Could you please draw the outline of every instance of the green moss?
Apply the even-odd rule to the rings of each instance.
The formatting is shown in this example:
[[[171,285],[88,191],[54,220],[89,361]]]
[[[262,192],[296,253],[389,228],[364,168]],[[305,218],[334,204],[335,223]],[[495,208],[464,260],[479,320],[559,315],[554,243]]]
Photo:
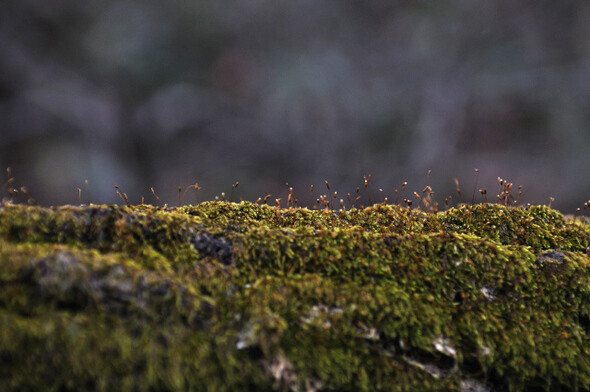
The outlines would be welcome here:
[[[585,252],[589,244],[590,228],[581,220],[574,221],[547,207],[509,208],[497,205],[465,205],[436,215],[385,204],[348,211],[281,209],[248,203],[211,202],[169,210],[150,206],[103,206],[44,208],[6,204],[0,211],[0,390],[209,391],[239,390],[462,391],[470,386],[509,391],[590,390],[590,261]]]

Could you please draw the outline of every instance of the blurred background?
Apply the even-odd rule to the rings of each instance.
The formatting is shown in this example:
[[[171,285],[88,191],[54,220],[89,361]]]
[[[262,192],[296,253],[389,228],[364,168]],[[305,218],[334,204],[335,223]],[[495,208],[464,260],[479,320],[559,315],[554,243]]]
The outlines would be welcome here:
[[[117,184],[133,203],[161,204],[150,192],[152,186],[163,202],[178,204],[178,187],[199,183],[198,201],[210,200],[224,192],[229,196],[233,183],[240,181],[233,198],[253,201],[267,194],[286,200],[290,186],[302,205],[327,192],[324,181],[343,198],[363,184],[363,176],[371,174],[374,199],[392,195],[407,180],[407,195],[430,185],[442,206],[447,195],[457,198],[453,178],[459,179],[466,202],[471,200],[476,178],[474,168],[480,169],[477,188],[487,187],[490,201],[498,191],[498,176],[524,188],[521,202],[549,203],[565,212],[572,212],[590,198],[590,3],[584,0],[545,1],[473,0],[434,1],[356,0],[258,0],[236,1],[174,0],[164,1],[137,0],[3,0],[0,16],[0,168],[10,167],[18,185],[25,185],[40,205],[79,204],[78,187],[84,203],[122,203],[112,186]],[[196,203],[191,190],[183,202]],[[315,184],[313,197],[308,189]]]

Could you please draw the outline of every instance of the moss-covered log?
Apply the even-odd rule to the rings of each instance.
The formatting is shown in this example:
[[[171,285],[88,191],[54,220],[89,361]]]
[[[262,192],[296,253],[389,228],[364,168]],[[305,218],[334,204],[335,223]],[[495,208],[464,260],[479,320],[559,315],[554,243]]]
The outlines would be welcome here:
[[[436,215],[385,204],[346,212],[281,209],[247,203],[208,202],[197,206],[168,209],[146,206],[97,206],[46,208],[6,204],[0,208],[0,390],[31,391],[506,391],[590,391],[590,260],[586,252],[590,237],[590,227],[580,219],[567,219],[549,207],[509,208],[498,205],[465,205]]]

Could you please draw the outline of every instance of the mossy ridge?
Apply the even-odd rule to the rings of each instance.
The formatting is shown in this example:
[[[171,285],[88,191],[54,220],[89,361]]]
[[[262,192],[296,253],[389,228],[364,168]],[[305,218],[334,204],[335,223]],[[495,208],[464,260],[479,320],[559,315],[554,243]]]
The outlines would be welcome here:
[[[519,244],[529,246],[536,250],[555,249],[578,251],[583,252],[589,244],[590,232],[588,225],[568,222],[561,213],[546,206],[531,206],[527,208],[513,208],[492,204],[482,204],[480,205],[463,205],[435,215],[434,219],[439,225],[435,225],[431,230],[441,229],[453,232],[468,232],[502,244]]]
[[[320,210],[309,210],[305,208],[280,209],[273,207],[248,203],[205,202],[195,207],[183,207],[180,211],[199,217],[211,224],[238,231],[260,226],[272,228],[333,228],[352,229],[358,226],[364,230],[379,233],[401,234],[427,232],[445,232],[472,233],[505,244],[520,244],[530,246],[536,249],[548,249],[557,248],[566,250],[583,251],[589,243],[590,228],[580,220],[576,223],[566,220],[562,214],[546,206],[536,206],[512,208],[497,204],[480,204],[470,205],[464,204],[446,211],[433,214],[394,205],[377,204],[363,209],[352,209],[348,211]]]
[[[34,315],[33,311],[45,307],[75,311],[88,311],[137,317],[152,322],[181,322],[196,326],[204,321],[199,318],[202,310],[211,308],[214,304],[211,296],[203,295],[200,291],[213,291],[212,287],[206,286],[206,290],[198,290],[204,282],[209,282],[217,272],[207,269],[196,269],[189,274],[154,272],[140,266],[125,254],[111,253],[107,255],[101,254],[95,250],[83,250],[64,245],[44,244],[33,245],[8,243],[0,238],[0,257],[3,261],[3,271],[0,281],[3,287],[0,299],[2,307],[26,315]]]
[[[383,205],[364,210],[345,212],[277,209],[273,207],[215,202],[171,211],[150,207],[95,207],[87,213],[84,208],[70,207],[51,210],[11,205],[0,210],[0,236],[10,240],[0,242],[3,283],[12,282],[11,291],[1,303],[6,331],[0,351],[27,345],[31,337],[13,326],[16,321],[44,324],[56,313],[64,326],[39,335],[36,342],[59,341],[71,357],[58,361],[53,371],[65,372],[80,355],[93,355],[76,351],[67,327],[84,316],[93,320],[80,329],[100,324],[100,329],[87,334],[101,337],[77,342],[87,347],[105,341],[99,352],[130,353],[129,363],[151,364],[119,373],[108,360],[94,357],[96,373],[82,370],[61,387],[67,389],[96,389],[105,383],[99,369],[124,382],[110,391],[129,384],[135,390],[222,390],[226,386],[260,390],[301,388],[320,385],[327,390],[371,390],[380,383],[383,390],[459,390],[465,377],[478,378],[487,377],[494,386],[517,391],[534,384],[548,390],[590,388],[588,333],[590,326],[588,258],[578,253],[588,243],[588,226],[564,221],[561,215],[544,207],[516,220],[510,217],[514,210],[496,206],[469,206],[465,225],[459,225],[453,210],[436,216]],[[111,314],[106,306],[63,306],[59,284],[43,303],[30,300],[40,285],[39,276],[23,280],[15,278],[31,272],[29,262],[50,255],[64,258],[64,251],[85,265],[124,266],[131,276],[141,276],[146,268],[157,282],[167,281],[190,292],[196,307],[186,306],[178,289],[154,312],[173,315],[163,320]],[[489,224],[491,241],[473,217],[487,213],[515,221],[519,224]],[[160,332],[170,338],[149,356],[138,337],[139,330],[148,341],[157,341]],[[183,315],[191,310],[207,313],[205,322],[194,331]],[[442,353],[433,344],[453,346],[455,357]],[[11,350],[9,356],[22,365],[30,359]],[[209,381],[205,386],[190,383],[196,373]],[[8,378],[14,385],[27,386],[25,378]],[[219,248],[228,245],[231,249],[231,263]],[[514,228],[530,219],[525,235]],[[61,354],[50,350],[39,354],[39,358]],[[78,250],[89,245],[104,253]],[[436,379],[426,368],[442,370]],[[84,287],[85,278],[74,274],[80,287]]]
[[[140,323],[131,325],[129,320],[119,319],[102,314],[95,315],[75,314],[68,312],[49,312],[33,318],[20,316],[1,310],[0,315],[0,345],[3,355],[0,385],[3,390],[34,391],[200,391],[272,390],[272,381],[261,366],[235,350],[233,337],[220,332],[212,340],[210,331],[200,331],[182,327]]]
[[[353,209],[346,211],[324,209],[320,210],[310,210],[306,208],[281,208],[247,203],[205,202],[195,206],[183,207],[178,210],[193,216],[197,216],[212,225],[218,225],[229,229],[242,230],[261,226],[275,228],[341,228],[346,229],[358,226],[365,230],[377,232],[394,232],[400,234],[421,230],[428,215],[420,210],[413,210],[395,205],[387,205],[379,204],[362,209]]]
[[[571,377],[585,378],[584,385],[588,386],[589,368],[579,369],[578,356],[583,354],[579,349],[588,343],[587,315],[590,292],[588,288],[589,264],[587,258],[571,253],[559,253],[558,259],[547,258],[543,265],[527,247],[494,245],[473,236],[456,235],[450,239],[439,237],[402,242],[406,252],[395,253],[402,260],[414,250],[423,257],[393,270],[390,279],[375,280],[375,275],[365,269],[363,279],[347,279],[343,283],[340,276],[357,275],[354,271],[341,269],[335,277],[328,274],[329,281],[341,288],[340,296],[348,293],[347,299],[334,303],[327,302],[320,305],[339,309],[345,304],[353,304],[362,317],[344,322],[340,325],[355,326],[355,320],[386,341],[406,340],[407,351],[433,352],[432,343],[438,336],[445,336],[457,349],[459,362],[470,363],[464,367],[483,369],[506,377],[510,390],[522,390],[527,382],[537,378],[568,386]],[[318,289],[312,290],[312,295],[290,294],[285,288],[287,278],[278,275],[276,292],[264,293],[258,300],[264,303],[267,299],[308,298],[312,301],[317,297]],[[525,363],[518,363],[519,373],[512,375],[516,380],[506,376],[516,364],[512,362],[515,358],[529,358]],[[326,265],[318,267],[318,271],[329,270],[330,263],[349,259],[344,253],[338,259],[325,258]],[[557,346],[568,359],[553,358],[556,349],[555,336],[565,339]],[[478,355],[487,347],[493,351],[489,358]],[[421,309],[412,316],[404,315],[404,309]],[[388,326],[392,315],[400,319]],[[378,295],[379,289],[385,289],[386,295]],[[281,270],[276,266],[269,267],[270,271]],[[347,331],[346,336],[355,336],[355,332]],[[264,305],[280,315],[270,304]],[[297,308],[295,303],[285,309]],[[432,260],[442,260],[433,265]],[[325,280],[316,285],[326,285]]]
[[[358,227],[370,232],[398,234],[429,232],[470,232],[504,244],[518,243],[538,249],[556,248],[583,251],[589,242],[590,228],[579,220],[576,224],[566,221],[562,214],[545,206],[532,206],[528,208],[512,208],[494,204],[465,205],[435,214],[430,214],[393,205],[378,204],[364,209],[354,209],[347,211],[311,210],[300,208],[283,209],[249,203],[205,202],[198,205],[167,209],[144,205],[132,207],[114,205],[82,207],[69,206],[50,209],[17,205],[9,205],[0,209],[0,234],[9,236],[15,240],[60,242],[86,245],[96,243],[100,249],[108,250],[122,248],[131,242],[136,247],[138,242],[162,247],[165,242],[186,243],[187,229],[214,229],[216,235],[245,232],[254,227],[282,228],[351,229]]]
[[[260,386],[271,385],[266,373],[256,364],[245,364],[246,358],[235,350],[235,334],[228,328],[233,316],[223,304],[231,288],[225,272],[210,265],[187,274],[146,271],[125,255],[117,253],[101,254],[93,250],[82,250],[66,245],[42,244],[17,244],[0,239],[0,259],[2,263],[0,302],[0,386],[18,390],[99,390],[103,391],[196,390],[245,390],[254,383]],[[245,371],[248,377],[225,377],[226,373],[238,373]],[[227,364],[219,359],[231,359]]]

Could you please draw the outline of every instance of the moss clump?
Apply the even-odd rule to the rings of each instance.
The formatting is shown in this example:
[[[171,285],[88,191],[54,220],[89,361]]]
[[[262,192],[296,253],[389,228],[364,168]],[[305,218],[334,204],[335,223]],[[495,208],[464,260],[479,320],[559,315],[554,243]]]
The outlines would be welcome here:
[[[589,244],[590,228],[585,222],[568,219],[548,207],[512,208],[489,204],[458,207],[436,215],[385,204],[351,211],[312,211],[305,209],[281,209],[248,203],[211,202],[169,210],[150,206],[104,206],[45,208],[5,204],[0,210],[0,390],[199,391],[271,390],[288,391],[408,391],[466,391],[470,390],[547,391],[590,390],[590,261],[585,252]]]

